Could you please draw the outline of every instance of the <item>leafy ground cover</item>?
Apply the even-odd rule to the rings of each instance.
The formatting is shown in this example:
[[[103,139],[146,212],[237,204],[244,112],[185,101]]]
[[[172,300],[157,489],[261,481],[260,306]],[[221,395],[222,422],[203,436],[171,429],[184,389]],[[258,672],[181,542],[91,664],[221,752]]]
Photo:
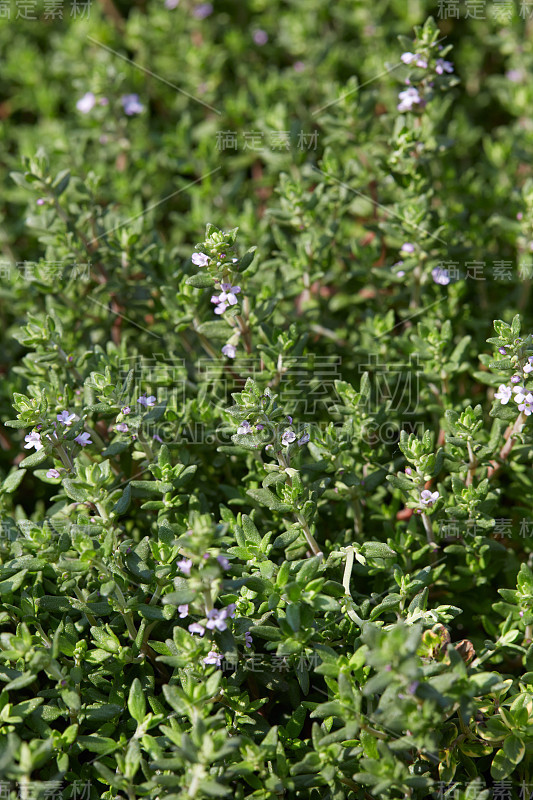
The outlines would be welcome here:
[[[2,182],[1,224],[0,541],[0,798],[191,800],[218,797],[302,800],[529,798],[533,793],[533,413],[533,333],[530,294],[533,271],[532,88],[532,4],[501,2],[250,0],[244,3],[142,0],[134,3],[0,3]]]

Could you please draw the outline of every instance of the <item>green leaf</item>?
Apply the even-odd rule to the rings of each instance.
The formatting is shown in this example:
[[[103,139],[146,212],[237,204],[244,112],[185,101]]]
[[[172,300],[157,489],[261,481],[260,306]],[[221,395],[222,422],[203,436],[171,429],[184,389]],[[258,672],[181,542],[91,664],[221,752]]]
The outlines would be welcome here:
[[[26,469],[20,469],[11,473],[4,481],[2,485],[2,491],[9,493],[13,492],[17,489],[20,484],[26,473]]]
[[[269,490],[264,488],[262,489],[252,489],[247,491],[247,494],[260,504],[266,507],[270,510],[285,512],[292,510],[292,506],[280,501],[278,497]]]
[[[361,550],[366,558],[392,558],[396,556],[395,551],[385,544],[380,542],[366,542],[361,546]]]
[[[192,286],[196,288],[203,288],[212,287],[214,284],[214,280],[209,274],[204,272],[205,273],[199,273],[191,276],[186,279],[185,284]]]
[[[146,701],[140,680],[136,677],[131,685],[128,700],[128,709],[132,717],[140,724],[144,719],[146,711]]]
[[[508,760],[516,766],[523,758],[525,754],[525,744],[517,735],[513,734],[504,738],[503,747],[504,753]]]

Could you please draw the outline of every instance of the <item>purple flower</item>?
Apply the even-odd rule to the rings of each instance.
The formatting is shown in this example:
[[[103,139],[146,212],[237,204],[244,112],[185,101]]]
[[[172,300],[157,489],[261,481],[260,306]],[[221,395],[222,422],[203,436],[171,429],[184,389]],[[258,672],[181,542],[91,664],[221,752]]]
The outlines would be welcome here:
[[[125,423],[120,423],[115,426],[116,430],[123,433],[128,432],[129,429],[127,424]]]
[[[145,407],[151,407],[155,405],[156,401],[156,397],[152,396],[146,397],[146,395],[142,395],[142,396],[138,398],[137,403],[138,403]]]
[[[261,46],[266,44],[268,40],[268,34],[263,29],[257,29],[253,34],[253,40],[256,45]]]
[[[214,294],[211,298],[212,303],[216,304],[216,308],[214,310],[216,314],[222,314],[228,306],[237,304],[238,301],[236,296],[242,289],[238,286],[233,286],[229,283],[221,283],[222,292],[218,296]]]
[[[83,447],[94,442],[90,439],[90,434],[85,432],[84,432],[75,437],[74,441],[76,441],[79,445]]]
[[[60,477],[60,473],[57,469],[53,468],[52,468],[47,471],[46,476],[46,477],[56,479]]]
[[[448,285],[450,282],[450,278],[447,270],[439,267],[435,267],[432,271],[431,275],[434,282],[440,285]]]
[[[152,439],[161,443],[164,442],[158,434],[154,434],[152,438],[154,438]]]
[[[182,619],[187,617],[189,609],[188,604],[183,604],[178,606],[179,617]]]
[[[223,609],[221,610],[221,614],[222,618],[224,618],[231,617],[231,618],[235,617],[236,604],[235,603],[231,603]]]
[[[282,437],[281,442],[283,446],[287,446],[296,440],[296,435],[293,431],[289,430],[287,430],[283,433]]]
[[[208,656],[203,659],[204,663],[208,665],[211,664],[215,665],[220,666],[222,659],[222,655],[213,650],[211,650],[208,655]]]
[[[400,102],[397,106],[397,109],[402,112],[412,110],[413,106],[419,104],[422,100],[419,94],[418,90],[413,87],[409,87],[409,88],[399,93],[399,98]]]
[[[304,62],[300,61],[296,61],[293,65],[293,69],[297,72],[301,72],[305,70],[305,66]]]
[[[421,68],[427,68],[428,64],[427,60],[420,56],[417,57],[416,66],[417,66]]]
[[[515,395],[514,399],[517,404],[522,403],[525,399],[526,393],[525,387],[520,385],[512,387],[512,391]]]
[[[415,251],[415,247],[412,243],[408,242],[407,242],[402,245],[400,252],[405,253],[412,253]]]
[[[99,104],[102,106],[106,106],[109,105],[109,101],[108,98],[104,97],[103,97],[99,100]]]
[[[74,414],[70,414],[66,409],[56,416],[58,421],[66,426],[70,426],[76,415]]]
[[[237,430],[237,434],[242,434],[244,435],[252,433],[252,430],[249,422],[245,420],[241,424],[238,428]]]
[[[310,437],[309,433],[306,433],[298,440],[297,445],[302,446],[308,443],[310,439]]]
[[[200,267],[204,267],[208,265],[209,261],[209,257],[202,253],[194,253],[191,257],[192,263]]]
[[[192,633],[197,633],[201,636],[203,636],[205,632],[205,628],[200,624],[196,622],[193,623],[192,623],[188,626],[188,630]]]
[[[180,0],[165,0],[165,7],[170,10],[172,10],[176,8],[179,4]]]
[[[213,11],[213,7],[211,3],[207,2],[208,3],[203,3],[195,7],[193,11],[193,15],[198,19],[203,19],[209,16]]]
[[[236,355],[236,347],[228,343],[222,347],[221,351],[226,357],[234,359]]]
[[[121,97],[121,102],[123,106],[125,114],[129,116],[134,115],[140,113],[144,110],[144,106],[140,102],[139,98],[137,94],[129,94]]]
[[[31,449],[33,446],[37,452],[38,451],[43,448],[40,435],[36,432],[32,431],[31,433],[25,436],[25,441],[28,443],[24,445],[24,449]]]
[[[426,489],[421,492],[421,501],[424,505],[428,505],[428,506],[432,505],[439,499],[440,495],[438,491],[432,492]]]
[[[453,73],[454,68],[452,63],[443,59],[437,59],[436,63],[435,70],[437,74],[441,75],[445,72],[449,73]]]
[[[519,375],[513,375],[510,380],[511,380],[512,383],[518,383],[521,379]]]
[[[247,648],[251,647],[253,641],[252,636],[249,631],[245,631],[245,645]]]
[[[83,113],[89,113],[95,105],[96,101],[95,95],[91,92],[87,92],[81,99],[77,101],[76,106],[79,111]]]
[[[38,203],[36,204],[40,206],[43,205],[45,203],[45,199],[43,198],[38,198],[36,202]]]
[[[192,559],[183,559],[176,563],[178,568],[182,572],[189,577],[192,565]]]
[[[127,415],[131,413],[131,409],[129,406],[125,406],[121,409],[121,412],[123,415]]]
[[[413,63],[416,59],[417,55],[408,51],[408,52],[403,53],[401,56],[401,61],[405,64],[409,64]]]
[[[520,221],[521,220],[523,219],[523,214],[522,212],[518,212],[516,216],[516,219]]]
[[[221,567],[225,570],[229,569],[230,565],[230,562],[228,558],[224,556],[218,554],[217,559],[217,560]]]
[[[499,387],[498,392],[494,394],[496,399],[500,400],[501,404],[504,405],[508,403],[511,398],[512,394],[512,389],[504,384],[501,384]]]
[[[533,412],[533,395],[530,391],[524,398],[524,401],[519,404],[517,408],[527,416],[531,415]]]
[[[507,352],[504,347],[500,347],[498,350],[499,353],[506,356]]]
[[[221,632],[227,629],[227,625],[225,621],[225,616],[222,611],[220,611],[217,609],[211,609],[207,615],[207,620],[206,627],[211,630],[216,629]]]

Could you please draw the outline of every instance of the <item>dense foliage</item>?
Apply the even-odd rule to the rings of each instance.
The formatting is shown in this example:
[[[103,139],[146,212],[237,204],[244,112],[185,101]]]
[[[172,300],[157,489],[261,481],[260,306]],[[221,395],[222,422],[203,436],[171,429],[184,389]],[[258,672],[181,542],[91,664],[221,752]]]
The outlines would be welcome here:
[[[533,316],[530,309],[533,250],[532,102],[532,4],[327,0],[105,2],[97,3],[18,3],[0,17],[3,75],[0,104],[2,199],[0,446],[0,797],[183,800],[219,797],[357,800],[409,798],[528,798],[533,792]]]

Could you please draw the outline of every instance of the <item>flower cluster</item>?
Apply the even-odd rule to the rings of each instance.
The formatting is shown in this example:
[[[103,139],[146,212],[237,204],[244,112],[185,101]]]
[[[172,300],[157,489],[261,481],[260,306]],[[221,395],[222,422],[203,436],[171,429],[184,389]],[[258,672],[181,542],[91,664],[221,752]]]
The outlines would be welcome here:
[[[89,91],[84,94],[76,103],[76,107],[81,113],[86,114],[90,113],[97,104],[103,106],[109,105],[109,100],[105,97],[97,98],[94,93]],[[139,114],[144,111],[144,107],[137,94],[129,94],[121,96],[120,100],[124,113],[128,116]]]
[[[527,389],[525,385],[519,384],[522,379],[520,375],[514,374],[510,380],[513,385],[500,384],[497,391],[494,396],[503,405],[507,405],[512,397],[517,405],[519,411],[523,412],[526,416],[530,416],[533,412],[533,392]],[[533,370],[533,356],[529,356],[522,369],[524,381]],[[506,351],[503,347],[498,349],[502,355],[506,355]]]
[[[420,52],[405,51],[401,56],[401,62],[407,66],[414,67],[418,70],[405,79],[405,83],[408,87],[399,93],[399,102],[396,109],[401,112],[406,112],[424,108],[427,104],[429,92],[435,85],[434,79],[454,72],[453,63],[441,57],[433,59],[433,51],[437,43],[430,40],[420,42]],[[416,85],[411,84],[415,81]]]

